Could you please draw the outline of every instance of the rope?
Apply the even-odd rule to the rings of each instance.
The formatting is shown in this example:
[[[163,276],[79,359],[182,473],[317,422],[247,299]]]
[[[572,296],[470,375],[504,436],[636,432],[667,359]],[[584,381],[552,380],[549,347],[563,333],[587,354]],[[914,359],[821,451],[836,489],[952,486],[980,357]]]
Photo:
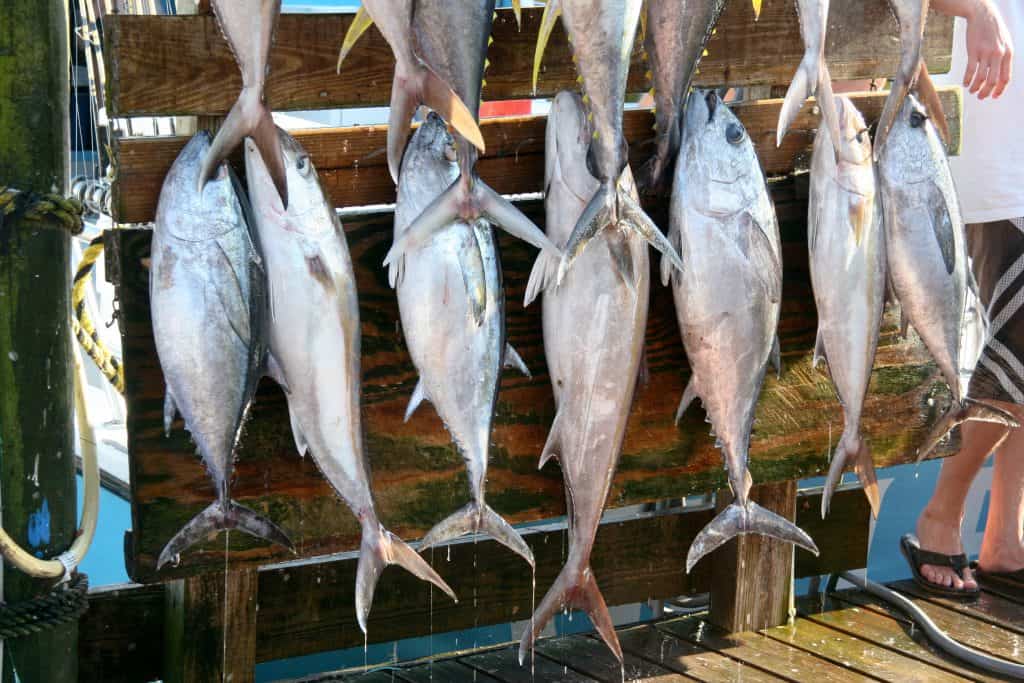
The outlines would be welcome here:
[[[22,192],[0,184],[0,216],[13,216],[24,221],[37,223],[54,222],[73,235],[79,234],[84,230],[83,217],[83,207],[81,202],[55,194],[43,194],[32,192]]]
[[[38,633],[66,623],[78,620],[88,609],[88,576],[77,572],[69,582],[60,584],[47,594],[13,604],[0,604],[0,640],[12,639]]]
[[[125,389],[124,370],[119,360],[104,346],[88,313],[86,303],[87,283],[97,260],[104,251],[103,235],[93,239],[83,253],[79,267],[74,277],[72,292],[72,303],[74,314],[72,321],[72,330],[83,349],[95,363],[107,380],[123,395]]]

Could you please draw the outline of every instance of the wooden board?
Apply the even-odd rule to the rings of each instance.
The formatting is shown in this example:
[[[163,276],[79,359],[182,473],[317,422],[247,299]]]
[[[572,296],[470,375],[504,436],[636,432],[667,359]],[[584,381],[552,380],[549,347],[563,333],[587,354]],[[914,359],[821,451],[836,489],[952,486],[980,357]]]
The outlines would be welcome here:
[[[386,167],[386,125],[295,131],[295,136],[309,152],[329,198],[336,206],[347,207],[394,203],[396,190]],[[501,193],[514,194],[542,191],[546,116],[527,116],[483,120],[482,127],[487,149],[478,167],[481,176]],[[112,202],[115,220],[125,224],[152,221],[164,177],[189,138],[185,137],[159,137],[155,138],[122,138],[116,141],[118,162]],[[818,120],[813,103],[804,106],[780,148],[775,146],[776,130],[781,100],[771,99],[732,105],[755,144],[764,171],[770,176],[783,175],[808,166]],[[635,169],[652,153],[653,117],[648,109],[626,111],[624,126]],[[951,86],[940,90],[951,135],[950,151],[955,154],[960,148],[961,89]],[[880,116],[887,92],[851,94],[852,101],[871,124]],[[240,173],[245,169],[238,154],[234,166]]]
[[[238,67],[212,16],[156,17],[113,15],[104,18],[105,48],[108,55],[108,102],[112,116],[225,114],[232,105],[242,84]],[[270,106],[280,111],[387,105],[393,68],[392,54],[375,28],[367,33],[349,56],[340,75],[336,73],[337,53],[353,15],[285,14],[280,19],[266,90]],[[804,51],[794,2],[766,2],[760,20],[755,23],[750,2],[730,2],[709,44],[696,81],[698,85],[788,84]],[[885,0],[846,0],[832,4],[826,56],[834,79],[863,79],[893,75],[899,52],[896,23]],[[542,8],[525,9],[523,31],[517,30],[511,11],[500,11],[495,25],[483,99],[498,100],[530,97],[533,55]],[[544,96],[575,86],[576,73],[560,21],[550,40],[537,94]],[[952,19],[932,15],[926,34],[924,56],[932,73],[943,73],[949,70],[952,39]],[[638,45],[634,51],[629,87],[632,92],[646,91],[650,85],[645,73],[647,68]]]
[[[395,298],[379,265],[390,241],[390,216],[348,222],[346,229],[357,272],[363,343],[363,406],[366,443],[381,520],[402,537],[413,540],[468,499],[464,468],[435,412],[426,405],[406,424],[401,420],[417,377],[404,347]],[[179,420],[167,439],[161,428],[164,386],[153,344],[145,267],[150,235],[144,231],[113,231],[108,242],[109,271],[117,282],[127,384],[128,438],[132,484],[132,536],[128,548],[129,575],[140,583],[224,568],[223,539],[188,551],[179,564],[155,573],[155,560],[168,538],[212,500],[212,486]],[[784,236],[785,284],[780,334],[785,369],[780,380],[770,375],[760,402],[751,453],[751,472],[758,483],[817,475],[827,470],[827,454],[841,430],[841,411],[826,373],[809,368],[816,322],[807,269],[801,182],[784,182],[772,185]],[[694,407],[677,428],[672,418],[688,375],[670,293],[659,285],[653,288],[647,336],[650,383],[638,392],[608,505],[614,507],[672,498],[725,487],[724,469],[700,407]],[[561,476],[553,464],[538,472],[536,466],[554,411],[540,335],[540,305],[524,310],[519,303],[534,251],[501,235],[500,242],[506,288],[508,337],[534,372],[532,380],[507,372],[503,379],[492,438],[487,500],[512,523],[549,518],[565,513]],[[302,557],[355,549],[359,541],[358,526],[310,461],[295,452],[283,393],[270,381],[263,382],[239,449],[232,495],[236,500],[268,515],[291,535]],[[879,467],[908,461],[946,401],[947,389],[919,340],[896,338],[896,311],[888,312],[862,423]],[[232,533],[230,565],[293,559],[287,552]],[[539,221],[537,205],[525,207]]]

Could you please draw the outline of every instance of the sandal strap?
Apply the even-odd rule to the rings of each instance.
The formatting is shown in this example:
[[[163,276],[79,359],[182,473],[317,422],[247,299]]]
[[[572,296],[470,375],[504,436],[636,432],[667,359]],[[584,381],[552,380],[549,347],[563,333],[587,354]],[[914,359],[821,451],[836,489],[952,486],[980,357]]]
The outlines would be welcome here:
[[[963,571],[969,564],[965,554],[948,555],[922,549],[916,549],[916,559],[919,566],[925,564],[939,566],[947,566],[952,568],[957,574],[962,576]]]

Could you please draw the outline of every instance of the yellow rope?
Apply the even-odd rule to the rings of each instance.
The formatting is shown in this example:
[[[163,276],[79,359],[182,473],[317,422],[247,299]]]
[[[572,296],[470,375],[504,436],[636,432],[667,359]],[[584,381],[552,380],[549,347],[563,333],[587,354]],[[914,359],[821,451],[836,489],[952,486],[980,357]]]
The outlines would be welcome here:
[[[83,231],[83,204],[77,200],[54,194],[25,193],[0,184],[0,214],[4,217],[14,214],[20,220],[39,223],[48,222],[55,222],[75,236]]]
[[[72,330],[83,349],[87,353],[110,383],[123,395],[125,389],[125,384],[123,367],[120,362],[103,344],[88,313],[86,305],[86,284],[97,260],[103,252],[104,247],[102,235],[93,240],[83,253],[82,259],[75,275],[72,290],[72,303],[74,314],[72,320]]]

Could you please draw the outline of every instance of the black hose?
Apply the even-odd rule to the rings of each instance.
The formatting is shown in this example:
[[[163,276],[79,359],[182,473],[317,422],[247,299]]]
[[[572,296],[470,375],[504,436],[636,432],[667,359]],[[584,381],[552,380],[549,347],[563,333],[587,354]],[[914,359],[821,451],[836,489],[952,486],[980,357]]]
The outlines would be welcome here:
[[[921,628],[932,643],[944,652],[980,669],[1024,681],[1024,665],[1015,663],[987,654],[956,641],[936,626],[926,613],[904,596],[882,585],[860,577],[850,572],[843,572],[838,575],[850,583],[905,612]]]

